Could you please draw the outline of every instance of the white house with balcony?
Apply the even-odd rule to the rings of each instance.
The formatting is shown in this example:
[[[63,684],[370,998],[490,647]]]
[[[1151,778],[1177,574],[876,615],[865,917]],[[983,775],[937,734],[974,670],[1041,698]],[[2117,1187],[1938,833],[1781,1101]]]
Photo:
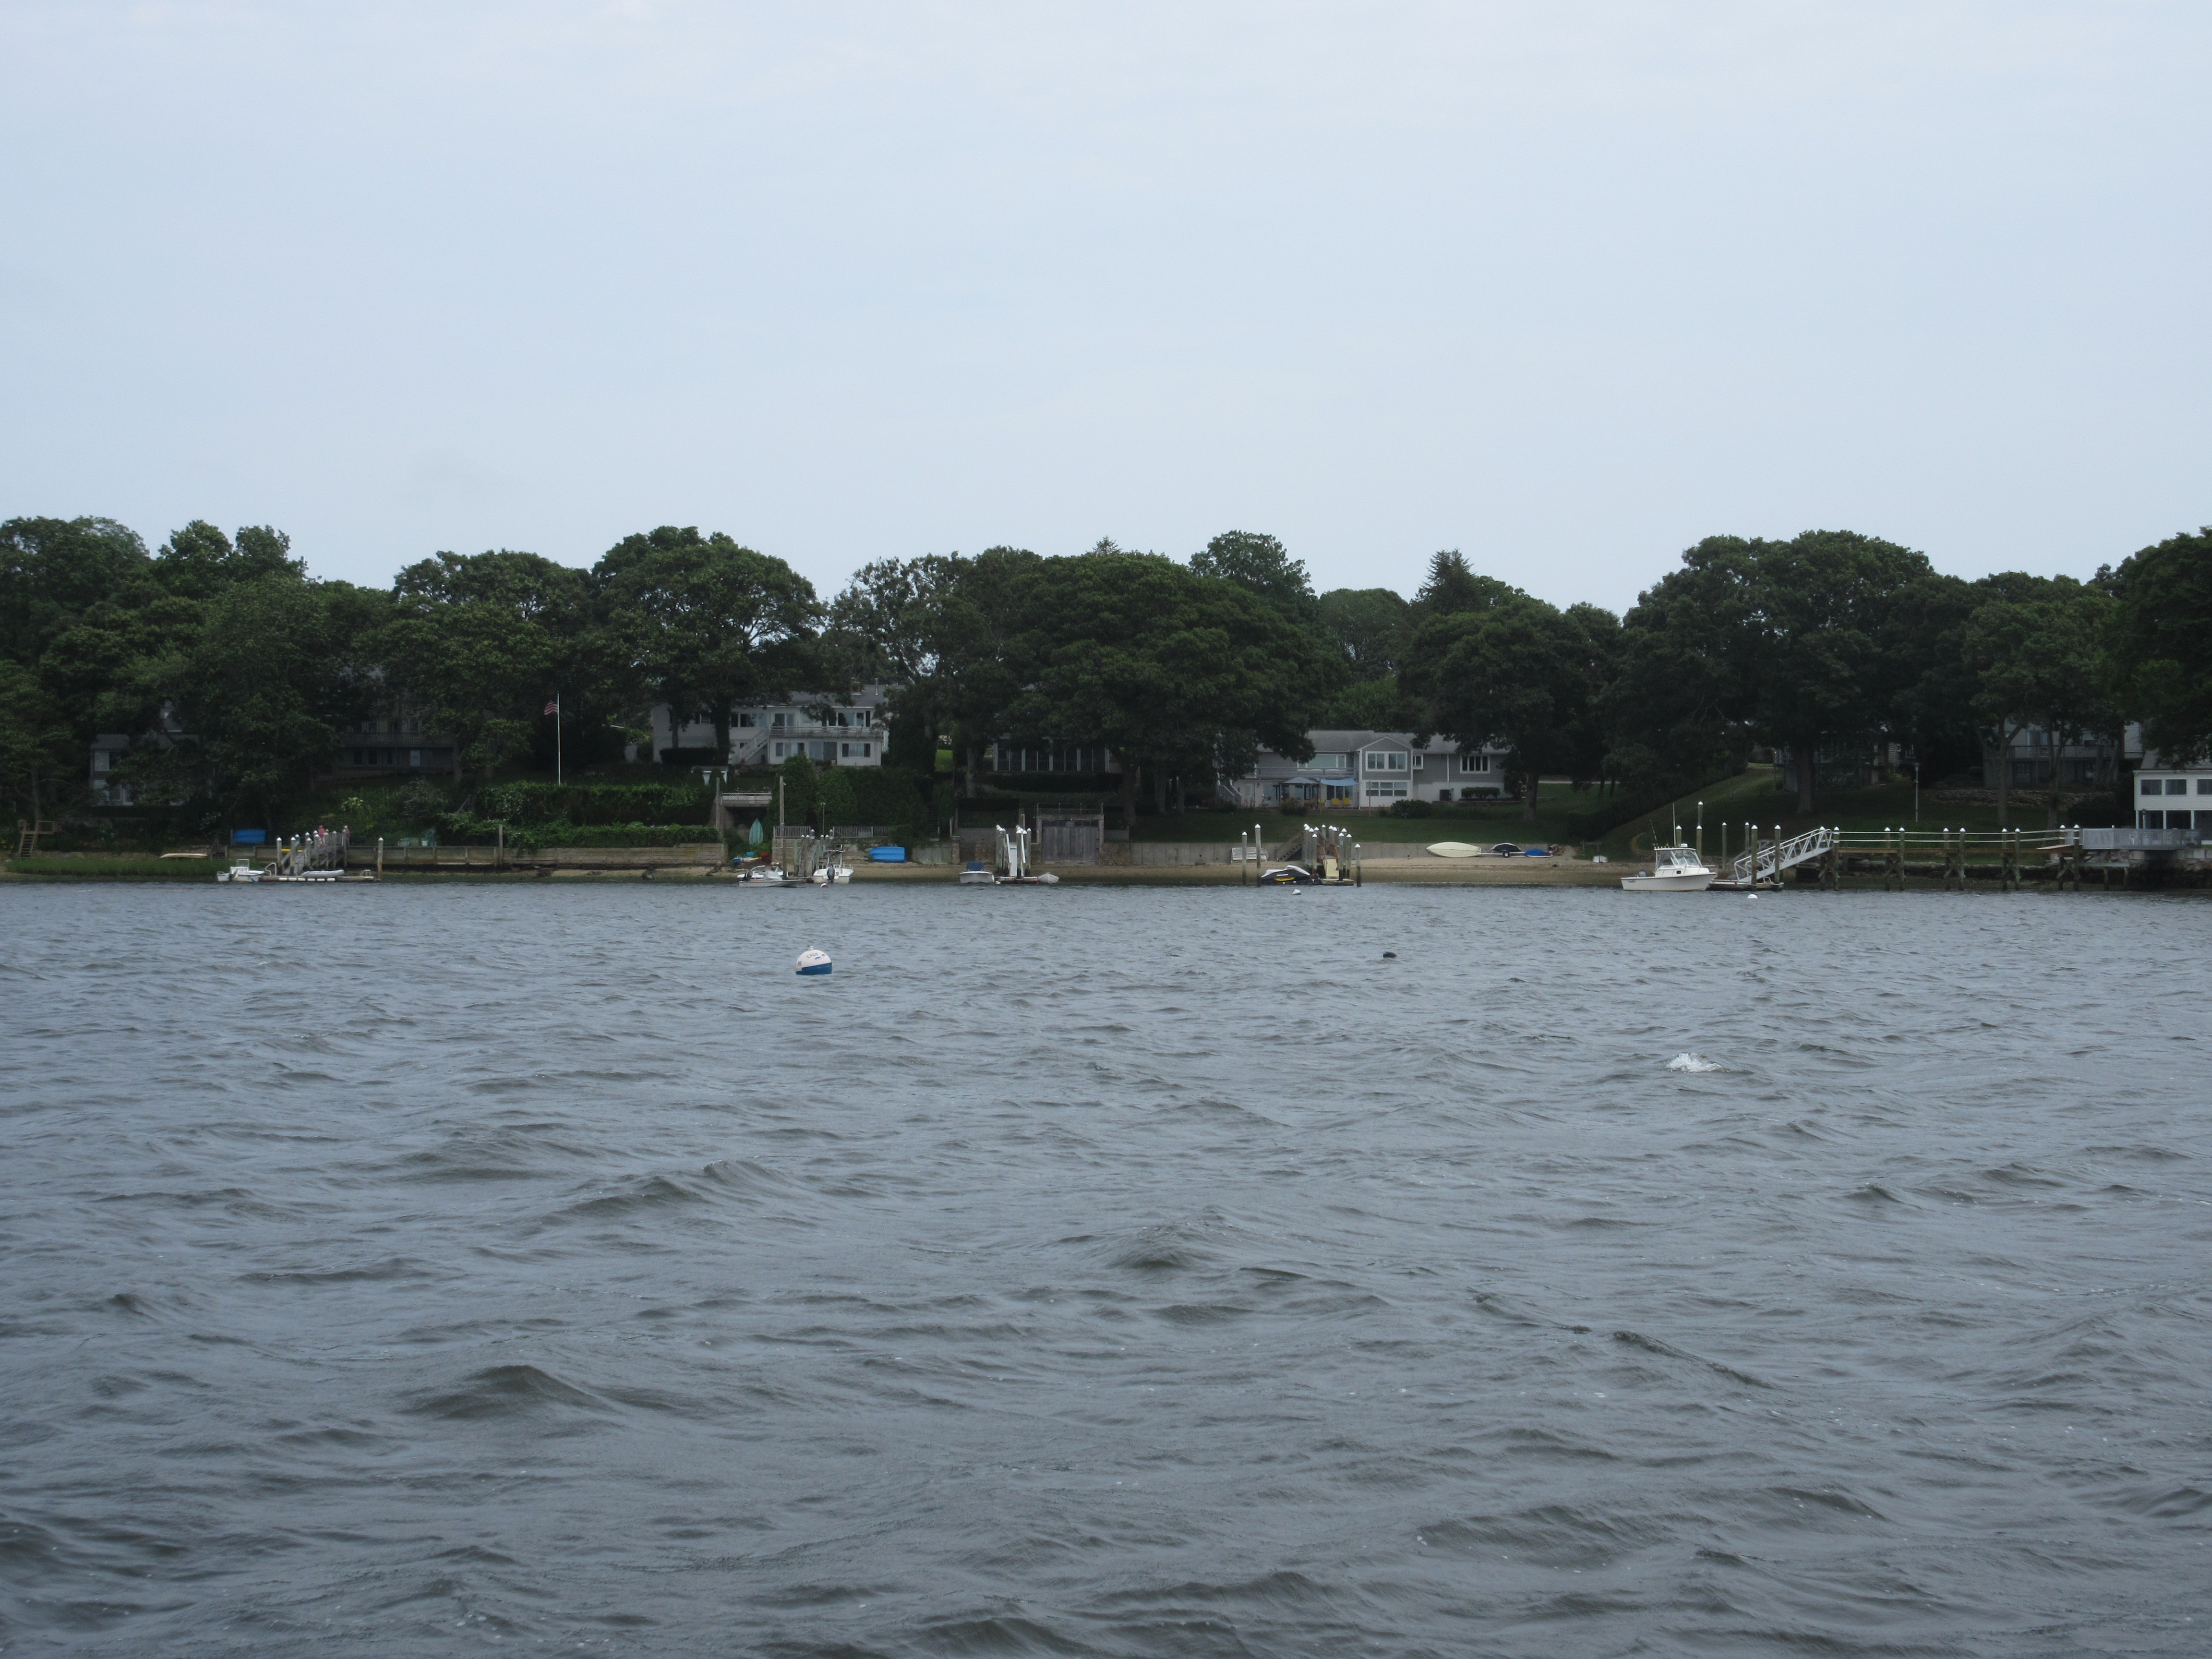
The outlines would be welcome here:
[[[1218,791],[1226,802],[1243,807],[1265,807],[1291,799],[1310,800],[1318,806],[1382,810],[1402,799],[1446,801],[1502,797],[1504,791],[1504,752],[1488,744],[1461,745],[1432,737],[1424,746],[1409,732],[1316,730],[1306,734],[1316,752],[1310,760],[1298,763],[1266,750],[1243,778],[1223,781]]]
[[[887,737],[886,707],[891,687],[869,684],[848,695],[794,693],[784,699],[743,705],[733,710],[727,763],[733,765],[775,765],[802,754],[820,766],[881,766]],[[710,750],[717,742],[712,720],[673,721],[670,706],[660,702],[652,709],[653,749],[657,757],[672,749]]]

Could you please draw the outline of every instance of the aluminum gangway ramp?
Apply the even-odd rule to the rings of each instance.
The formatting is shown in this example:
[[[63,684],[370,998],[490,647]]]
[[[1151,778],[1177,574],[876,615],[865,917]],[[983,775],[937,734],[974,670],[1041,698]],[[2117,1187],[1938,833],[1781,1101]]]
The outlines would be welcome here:
[[[1747,852],[1736,857],[1731,863],[1732,883],[1738,886],[1751,886],[1760,881],[1778,881],[1781,872],[1822,855],[1837,843],[1837,833],[1832,828],[1820,827],[1780,842],[1762,842],[1754,853]]]

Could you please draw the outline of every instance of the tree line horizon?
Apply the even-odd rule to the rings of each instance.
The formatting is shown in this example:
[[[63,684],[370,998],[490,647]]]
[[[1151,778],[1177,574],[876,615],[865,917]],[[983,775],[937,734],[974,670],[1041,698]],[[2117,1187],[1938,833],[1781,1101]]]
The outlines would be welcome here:
[[[2081,579],[2002,571],[1972,581],[1936,572],[1924,553],[1852,531],[1808,531],[1785,540],[1717,535],[1694,544],[1620,616],[1589,603],[1557,607],[1440,550],[1411,599],[1387,587],[1315,591],[1302,562],[1273,535],[1227,531],[1186,562],[1102,542],[1072,556],[1008,547],[869,562],[827,599],[786,562],[716,532],[665,526],[623,538],[587,569],[518,550],[436,554],[401,568],[387,590],[311,577],[281,530],[189,523],[155,550],[113,520],[20,518],[0,526],[0,787],[29,816],[88,809],[88,747],[103,732],[137,738],[118,780],[214,824],[246,816],[273,822],[305,796],[362,724],[404,702],[454,744],[454,769],[491,775],[543,747],[544,705],[558,697],[578,761],[619,757],[655,703],[712,726],[724,756],[737,710],[749,702],[891,684],[885,764],[926,781],[949,745],[973,793],[994,743],[1100,744],[1121,756],[1123,813],[1169,809],[1248,770],[1261,749],[1309,760],[1309,730],[1389,730],[1505,751],[1507,787],[1533,817],[1547,776],[1648,793],[1701,783],[1769,746],[1798,756],[1799,808],[1812,811],[1820,761],[1899,744],[1935,775],[1996,759],[2001,804],[2021,734],[2044,734],[2056,823],[2062,750],[2142,723],[2147,744],[2180,762],[2212,751],[2212,527],[2176,535]]]

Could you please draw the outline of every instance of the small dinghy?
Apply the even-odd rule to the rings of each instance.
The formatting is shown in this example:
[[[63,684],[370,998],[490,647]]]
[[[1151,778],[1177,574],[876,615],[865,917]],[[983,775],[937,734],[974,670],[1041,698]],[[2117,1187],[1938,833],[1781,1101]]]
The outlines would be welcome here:
[[[1486,849],[1477,845],[1455,842],[1442,842],[1427,846],[1425,850],[1432,855],[1452,859],[1472,858],[1484,855]]]
[[[1711,885],[1718,872],[1705,866],[1692,848],[1680,845],[1654,848],[1654,867],[1650,873],[1623,877],[1620,884],[1626,891],[1704,891]]]

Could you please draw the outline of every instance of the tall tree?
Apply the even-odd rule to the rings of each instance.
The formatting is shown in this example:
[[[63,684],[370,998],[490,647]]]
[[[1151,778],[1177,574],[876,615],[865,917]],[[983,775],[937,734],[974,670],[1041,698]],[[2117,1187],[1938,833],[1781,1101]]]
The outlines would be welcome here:
[[[2118,601],[2108,624],[2104,655],[2106,678],[2119,701],[2142,721],[2144,742],[2167,764],[2190,763],[2212,754],[2212,526],[2194,534],[2179,534],[2130,556],[2114,573],[2100,573],[2100,586],[2108,587]]]
[[[945,610],[967,562],[957,556],[927,555],[908,559],[885,558],[861,566],[831,605],[824,646],[843,659],[848,678],[882,679],[895,687],[887,712],[890,730],[885,754],[921,772],[933,771],[939,740],[947,723]]]
[[[0,524],[0,656],[26,665],[35,664],[55,638],[92,606],[143,573],[149,562],[142,540],[129,528],[107,519],[15,518]]]
[[[1707,777],[1741,763],[1750,747],[1758,699],[1761,644],[1756,544],[1740,538],[1715,536],[1684,551],[1680,567],[1642,593],[1621,623],[1620,669],[1605,698],[1613,775],[1638,791],[1656,791]]]
[[[1547,771],[1585,776],[1602,763],[1603,746],[1596,711],[1617,653],[1618,621],[1595,606],[1577,605],[1566,612],[1516,590],[1484,608],[1431,615],[1416,630],[1404,682],[1422,711],[1420,726],[1468,747],[1498,742],[1510,751],[1509,767],[1520,778],[1526,817],[1536,818],[1541,778]]]
[[[167,665],[167,704],[186,740],[143,749],[135,755],[134,787],[175,799],[204,799],[220,813],[250,822],[276,823],[312,787],[315,773],[335,757],[343,729],[366,712],[378,691],[371,649],[389,600],[383,594],[345,583],[308,581],[289,571],[232,583],[209,599],[198,635]]]
[[[2089,732],[2114,724],[2104,696],[2102,648],[2115,601],[2101,590],[2067,576],[2052,579],[2010,573],[1977,585],[1986,597],[1968,618],[1961,638],[1965,661],[1972,681],[1972,704],[1990,737],[1997,775],[1999,823],[2008,822],[2011,748],[2019,732],[2041,729],[2050,771],[2047,823],[2056,828],[2063,804],[2062,750]]]
[[[453,765],[457,782],[473,764],[488,776],[530,742],[548,694],[563,690],[564,674],[572,680],[589,647],[586,636],[592,624],[590,585],[586,574],[531,553],[501,550],[469,556],[445,551],[404,568],[395,579],[391,614],[379,642],[389,678],[387,687],[434,708],[437,725],[454,738]]]
[[[1413,615],[1407,602],[1394,590],[1378,587],[1365,589],[1336,589],[1320,596],[1316,606],[1320,629],[1341,653],[1353,681],[1376,680],[1395,674],[1399,670]]]
[[[58,808],[57,782],[71,776],[79,750],[64,705],[32,669],[0,656],[0,786],[33,824]]]
[[[1190,568],[1196,574],[1232,582],[1261,599],[1297,626],[1312,627],[1318,620],[1318,605],[1303,562],[1291,557],[1281,542],[1272,535],[1231,530],[1211,538],[1206,547],[1190,560]]]
[[[1418,623],[1436,616],[1480,611],[1505,600],[1519,592],[1503,581],[1475,572],[1459,550],[1444,550],[1432,555],[1425,580],[1410,607]]]
[[[1238,584],[1194,574],[1164,557],[1115,552],[1042,561],[1022,574],[1024,668],[1017,671],[1021,690],[1006,710],[1007,734],[1046,740],[1101,742],[1120,757],[1124,822],[1134,821],[1139,769],[1152,775],[1157,804],[1164,806],[1170,779],[1198,785],[1247,770],[1262,746],[1300,760],[1312,753],[1304,736],[1329,668],[1318,639]]]
[[[1757,719],[1771,740],[1787,745],[1797,762],[1799,811],[1812,811],[1820,754],[1841,744],[1871,742],[1887,730],[1895,702],[1913,676],[1901,653],[1899,623],[1913,594],[1933,573],[1924,554],[1856,532],[1814,531],[1782,543],[1760,544],[1755,566],[1760,639]]]
[[[633,669],[670,708],[677,722],[703,716],[713,722],[719,752],[727,755],[735,708],[739,703],[769,694],[781,695],[822,675],[824,664],[810,646],[823,612],[811,584],[783,561],[743,546],[720,532],[703,537],[696,527],[664,526],[624,538],[602,557],[592,572],[612,625],[624,642]]]
[[[153,560],[150,574],[163,588],[183,598],[204,600],[239,582],[271,576],[306,577],[304,562],[290,557],[290,537],[271,526],[243,526],[234,539],[207,521],[196,520],[173,533]]]

